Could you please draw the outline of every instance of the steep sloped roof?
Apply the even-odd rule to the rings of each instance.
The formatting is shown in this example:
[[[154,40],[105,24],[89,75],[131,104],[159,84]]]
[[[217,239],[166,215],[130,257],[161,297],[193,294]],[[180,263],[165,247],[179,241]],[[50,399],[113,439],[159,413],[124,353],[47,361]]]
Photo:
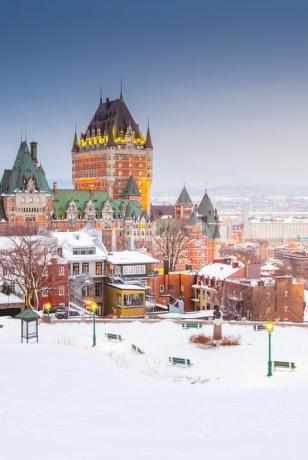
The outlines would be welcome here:
[[[143,216],[143,211],[137,201],[122,199],[112,199],[106,191],[94,191],[92,192],[84,190],[67,189],[64,189],[53,192],[54,219],[61,219],[66,217],[66,211],[71,200],[73,200],[76,204],[79,213],[83,218],[84,211],[89,200],[93,202],[97,213],[99,217],[106,201],[108,200],[114,212],[115,218],[123,218],[128,219],[139,218]]]
[[[184,185],[182,190],[176,202],[176,205],[191,205],[193,204],[191,199],[189,195],[185,186],[186,185]]]
[[[25,179],[34,178],[39,191],[51,192],[45,176],[45,173],[42,166],[37,167],[34,163],[29,150],[27,143],[22,140],[12,170],[5,170],[1,183],[1,193],[12,194],[17,190],[22,190],[25,185]]]
[[[211,211],[214,215],[214,208],[208,195],[206,191],[198,207],[197,211],[199,215],[208,215]]]
[[[141,196],[141,194],[138,187],[136,182],[133,176],[130,176],[127,182],[127,184],[123,193],[123,196]]]
[[[142,135],[139,129],[138,125],[135,121],[126,105],[122,97],[118,99],[112,100],[106,99],[106,103],[101,101],[94,115],[87,128],[90,132],[94,129],[95,130],[100,129],[103,134],[106,129],[112,127],[114,136],[116,137],[120,135],[121,131],[125,134],[130,123],[135,134],[135,138],[142,138]]]

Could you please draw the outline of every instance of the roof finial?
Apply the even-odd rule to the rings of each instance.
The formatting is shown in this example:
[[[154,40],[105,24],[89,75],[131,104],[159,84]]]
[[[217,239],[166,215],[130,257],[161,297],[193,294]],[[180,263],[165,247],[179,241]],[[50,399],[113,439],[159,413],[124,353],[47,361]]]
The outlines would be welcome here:
[[[122,78],[120,81],[120,99],[123,100],[123,91]]]
[[[27,144],[27,132],[25,128],[25,141]]]
[[[100,85],[100,104],[102,104],[102,85]]]

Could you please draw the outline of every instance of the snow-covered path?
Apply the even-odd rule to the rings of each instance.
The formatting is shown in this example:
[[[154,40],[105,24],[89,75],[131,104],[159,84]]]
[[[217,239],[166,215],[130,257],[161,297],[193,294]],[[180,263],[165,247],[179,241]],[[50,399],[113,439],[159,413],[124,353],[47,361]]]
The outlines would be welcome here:
[[[19,344],[19,323],[15,320],[3,320],[4,327],[0,332],[1,377],[0,382],[0,440],[1,458],[8,460],[22,458],[26,460],[167,459],[185,459],[199,456],[217,459],[248,459],[271,458],[290,459],[307,456],[306,421],[308,406],[307,386],[308,380],[307,354],[308,330],[294,327],[275,329],[273,340],[275,354],[279,346],[279,358],[294,360],[299,368],[294,372],[276,372],[271,380],[265,376],[267,341],[265,333],[253,333],[251,327],[225,326],[226,332],[242,336],[242,346],[221,350],[202,350],[188,342],[191,331],[183,331],[179,325],[167,322],[152,324],[132,323],[130,324],[98,325],[98,346],[96,350],[63,345],[69,343],[85,347],[91,336],[91,326],[79,324],[41,325],[40,330],[40,344]],[[169,354],[190,357],[195,364],[191,369],[173,368],[166,363]],[[103,332],[120,332],[126,338],[122,344],[110,344],[105,341]],[[145,349],[146,355],[136,356],[130,350],[131,341]],[[209,379],[208,383],[200,384],[203,379]],[[185,382],[198,382],[193,385]]]

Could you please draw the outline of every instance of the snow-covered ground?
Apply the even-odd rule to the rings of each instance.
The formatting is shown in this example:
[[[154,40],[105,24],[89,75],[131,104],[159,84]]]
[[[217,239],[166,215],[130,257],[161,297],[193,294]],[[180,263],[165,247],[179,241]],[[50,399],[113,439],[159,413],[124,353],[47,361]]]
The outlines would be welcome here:
[[[308,391],[308,362],[307,357],[308,329],[299,327],[277,327],[273,334],[273,359],[296,361],[296,371],[276,371],[271,379],[266,377],[267,355],[267,332],[253,332],[252,326],[224,325],[224,335],[242,336],[242,344],[238,346],[205,350],[189,342],[190,335],[195,334],[196,330],[183,330],[180,325],[167,320],[150,324],[138,322],[126,323],[97,324],[97,349],[90,348],[92,329],[91,324],[41,324],[39,343],[19,344],[20,322],[13,319],[0,319],[4,327],[0,331],[1,376],[0,381],[0,445],[1,459],[10,460],[21,458],[25,460],[178,459],[202,457],[216,459],[277,459],[305,458],[308,453],[307,436]],[[168,364],[168,356],[189,357],[194,364],[191,368],[173,367]],[[105,331],[120,333],[125,340],[121,343],[108,343],[104,335]],[[131,350],[132,342],[144,350],[145,355],[136,355]],[[210,335],[212,326],[206,324],[200,331]]]

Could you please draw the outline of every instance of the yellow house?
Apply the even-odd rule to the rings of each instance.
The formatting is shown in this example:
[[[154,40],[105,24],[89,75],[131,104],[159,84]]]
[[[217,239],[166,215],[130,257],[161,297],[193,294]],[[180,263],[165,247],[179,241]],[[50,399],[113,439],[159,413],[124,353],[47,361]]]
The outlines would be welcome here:
[[[108,283],[107,281],[105,293],[105,315],[112,315],[120,317],[132,317],[143,316],[145,315],[146,297],[146,288],[138,285],[117,283]]]

